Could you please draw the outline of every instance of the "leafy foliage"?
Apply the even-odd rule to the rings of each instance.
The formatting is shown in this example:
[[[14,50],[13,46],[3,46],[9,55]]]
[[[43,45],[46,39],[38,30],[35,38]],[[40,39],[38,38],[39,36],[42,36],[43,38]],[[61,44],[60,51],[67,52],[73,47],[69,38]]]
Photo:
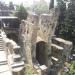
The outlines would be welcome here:
[[[60,37],[64,37],[65,36],[64,32],[65,34],[64,27],[65,23],[66,11],[66,3],[62,0],[57,0],[57,5],[60,11],[58,23],[56,30],[56,33],[55,34]]]
[[[24,6],[22,4],[19,6],[17,6],[17,13],[16,11],[15,16],[17,16],[20,20],[25,19],[27,19],[27,16],[28,14]]]
[[[14,10],[14,6],[13,2],[10,2],[9,5],[9,10]]]
[[[65,39],[69,40],[73,42],[74,45],[75,43],[75,38],[74,40],[75,36],[75,1],[74,0],[70,0],[70,3],[68,4],[68,8],[66,8],[66,3],[67,1],[62,0],[58,0],[58,6],[60,10],[60,13],[58,23],[59,21],[56,31],[56,35]]]
[[[52,8],[54,8],[54,0],[52,0],[50,1],[49,10]]]
[[[75,62],[74,60],[71,64],[70,68],[69,66],[70,70],[70,71],[66,73],[64,71],[63,75],[74,75],[75,73]]]
[[[73,2],[71,1],[68,6],[67,13],[66,17],[65,24],[66,27],[64,27],[68,29],[66,29],[67,31],[67,32],[69,40],[71,39],[72,42],[75,43],[75,39],[74,41],[75,35],[75,2]]]
[[[47,3],[43,0],[39,0],[41,1],[36,3],[33,5],[33,11],[37,14],[47,13],[48,11],[48,7]]]
[[[36,70],[32,67],[31,66],[27,66],[25,70],[25,75],[37,75],[37,74]]]

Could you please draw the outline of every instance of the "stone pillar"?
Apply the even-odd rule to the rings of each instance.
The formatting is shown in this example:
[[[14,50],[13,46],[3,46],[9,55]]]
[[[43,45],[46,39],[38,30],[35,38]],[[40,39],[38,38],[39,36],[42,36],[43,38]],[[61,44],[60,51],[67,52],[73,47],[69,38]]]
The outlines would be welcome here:
[[[30,19],[31,17],[31,21],[33,24],[33,28],[32,33],[31,40],[32,48],[31,46],[32,50],[32,61],[35,62],[36,60],[36,43],[37,37],[38,27],[39,19],[38,15],[35,14],[31,15]]]
[[[27,63],[32,66],[33,65],[32,60],[31,49],[31,48],[27,43],[26,50],[26,51]]]
[[[51,46],[52,40],[51,42],[52,38],[52,37],[54,34],[57,23],[58,16],[55,12],[55,10],[51,10],[53,11],[49,14],[42,14],[40,18],[39,25],[41,26],[39,26],[41,31],[42,31],[44,36],[43,36],[45,40],[46,42],[47,40],[48,45],[47,52],[48,62],[48,66],[52,65],[51,64]]]
[[[48,46],[46,50],[47,54],[47,61],[49,67],[51,62],[51,61],[50,57],[51,59],[50,54],[51,56],[51,31],[52,33],[51,29],[52,31],[51,19],[51,15],[49,14],[42,14],[40,18],[40,23],[39,21],[40,25],[40,28],[42,31],[43,32],[45,41],[47,41],[47,46]]]

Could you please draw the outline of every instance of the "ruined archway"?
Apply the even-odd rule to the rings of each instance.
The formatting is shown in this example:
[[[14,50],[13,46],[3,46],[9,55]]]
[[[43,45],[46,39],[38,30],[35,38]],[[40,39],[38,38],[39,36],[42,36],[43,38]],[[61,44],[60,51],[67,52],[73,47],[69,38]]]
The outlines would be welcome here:
[[[37,42],[36,45],[36,59],[40,65],[47,65],[48,61],[47,58],[48,60],[47,53],[47,43],[43,41],[39,41],[41,42]]]

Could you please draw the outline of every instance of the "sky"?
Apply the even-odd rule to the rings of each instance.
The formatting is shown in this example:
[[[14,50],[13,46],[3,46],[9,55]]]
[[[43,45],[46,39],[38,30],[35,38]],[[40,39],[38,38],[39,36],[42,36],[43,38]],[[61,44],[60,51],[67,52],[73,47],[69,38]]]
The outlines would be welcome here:
[[[35,1],[40,1],[38,0],[0,0],[1,1],[5,2],[7,4],[11,1],[15,4],[19,4],[23,3],[24,5],[28,6],[32,5]],[[48,3],[51,1],[49,0],[44,0]]]

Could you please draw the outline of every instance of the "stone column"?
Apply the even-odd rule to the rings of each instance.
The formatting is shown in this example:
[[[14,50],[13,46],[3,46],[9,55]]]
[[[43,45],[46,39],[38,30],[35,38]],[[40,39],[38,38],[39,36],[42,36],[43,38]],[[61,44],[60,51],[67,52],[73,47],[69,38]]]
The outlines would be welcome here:
[[[27,63],[32,66],[33,66],[32,59],[31,50],[31,46],[28,44],[26,44],[26,50],[25,48],[26,51]]]
[[[34,15],[30,15],[30,17],[29,17],[32,24],[33,24],[33,28],[32,32],[31,41],[32,47],[31,45],[32,51],[32,61],[35,62],[36,60],[36,44],[37,36],[38,28],[39,18],[37,14],[32,14]]]
[[[50,54],[51,56],[51,31],[52,33],[51,29],[52,31],[51,20],[51,15],[49,14],[42,14],[40,18],[41,18],[39,24],[40,22],[40,28],[42,31],[44,35],[44,38],[47,43],[47,47],[48,46],[46,50],[47,54],[47,65],[50,66],[51,61],[50,57],[51,59]]]

